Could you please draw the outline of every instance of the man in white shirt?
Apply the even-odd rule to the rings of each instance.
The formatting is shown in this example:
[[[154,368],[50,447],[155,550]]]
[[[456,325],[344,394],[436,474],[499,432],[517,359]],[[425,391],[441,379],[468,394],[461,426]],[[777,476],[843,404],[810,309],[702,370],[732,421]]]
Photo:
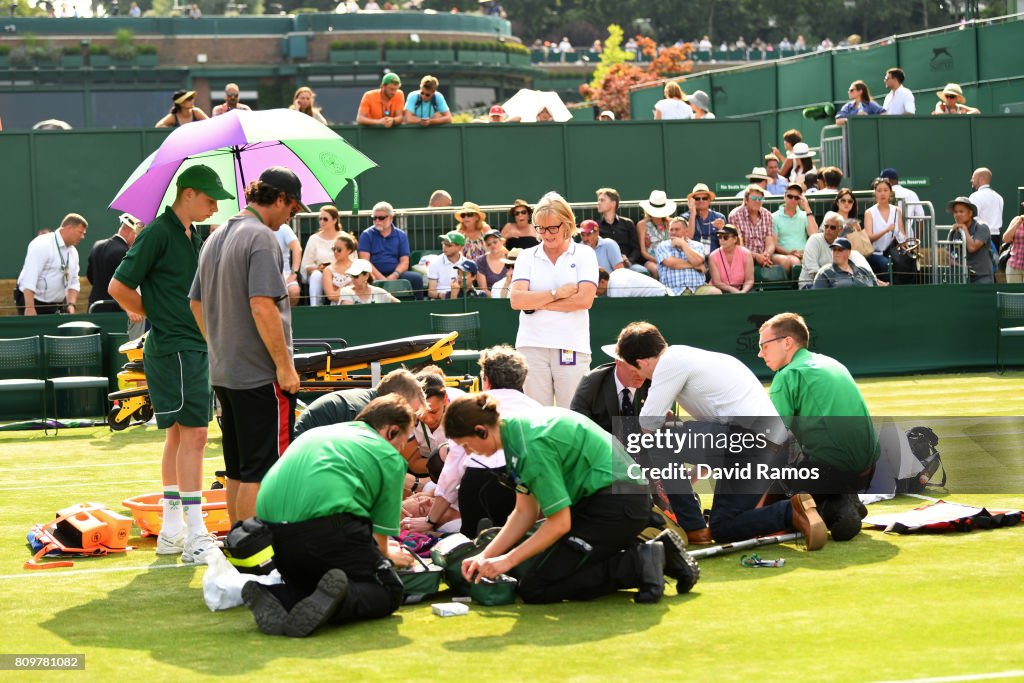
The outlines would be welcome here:
[[[610,273],[602,269],[599,272],[599,282],[596,296],[606,296],[610,298],[675,296],[671,290],[659,281],[649,276],[624,268],[614,270]]]
[[[829,211],[824,216],[820,232],[814,234],[809,237],[805,246],[802,259],[802,267],[798,285],[799,289],[810,289],[813,285],[815,277],[820,269],[833,263],[831,244],[841,235],[844,225],[844,220],[841,215],[835,212]],[[851,250],[850,255],[850,262],[854,265],[865,269],[871,272],[871,268],[866,259],[859,251]],[[876,285],[885,287],[889,284],[876,279]]]
[[[464,259],[461,251],[466,241],[465,236],[457,231],[451,231],[441,236],[442,250],[442,256],[433,260],[428,267],[428,282],[427,297],[431,299],[443,299],[458,298],[460,292],[458,266]]]
[[[619,333],[615,354],[652,383],[646,401],[640,412],[640,427],[659,438],[669,433],[687,441],[682,445],[648,449],[648,453],[663,474],[667,464],[687,462],[733,470],[746,463],[767,465],[788,441],[787,429],[761,383],[747,367],[732,356],[689,346],[669,345],[656,327],[644,321],[628,325]],[[769,482],[755,476],[750,480],[722,478],[716,483],[709,533],[717,542],[727,543],[793,528],[804,532],[823,523],[808,495],[756,507]],[[682,473],[676,478],[660,478],[679,522],[692,540],[704,526],[703,516],[687,476]],[[666,426],[666,414],[674,412],[676,404],[694,420]],[[736,450],[732,447],[739,442],[745,444]],[[724,449],[723,439],[731,445]]]
[[[1003,213],[1004,201],[1002,197],[991,188],[992,172],[987,167],[980,167],[974,171],[971,177],[971,185],[975,190],[969,198],[979,210],[976,217],[978,221],[987,225],[990,229],[992,241],[997,251],[1000,245],[1000,234],[1003,223]]]
[[[53,232],[47,232],[34,238],[29,244],[25,262],[17,280],[15,292],[15,301],[19,314],[27,316],[61,313],[76,313],[77,297],[80,289],[79,276],[79,256],[76,247],[85,237],[88,226],[86,219],[78,214],[70,213],[62,220],[60,228]]]
[[[883,103],[884,115],[916,115],[916,102],[913,93],[903,85],[905,78],[905,74],[901,68],[891,68],[885,72],[884,83],[890,92],[886,96]]]

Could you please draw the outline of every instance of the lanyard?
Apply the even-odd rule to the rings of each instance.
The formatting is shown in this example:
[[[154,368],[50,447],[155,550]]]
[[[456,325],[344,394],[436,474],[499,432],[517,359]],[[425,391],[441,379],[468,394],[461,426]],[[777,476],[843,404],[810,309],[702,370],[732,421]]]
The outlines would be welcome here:
[[[54,240],[61,266],[61,270],[63,277],[63,281],[65,289],[67,288],[69,281],[69,268],[70,254],[65,258],[61,251],[56,232],[54,234]]]
[[[261,223],[266,224],[261,215],[249,206],[246,206],[244,210],[249,212],[257,218]]]

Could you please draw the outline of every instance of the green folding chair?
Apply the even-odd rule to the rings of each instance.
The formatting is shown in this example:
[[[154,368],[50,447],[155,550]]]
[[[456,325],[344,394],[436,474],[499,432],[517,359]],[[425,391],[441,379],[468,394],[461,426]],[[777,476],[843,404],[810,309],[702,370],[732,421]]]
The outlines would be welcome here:
[[[47,379],[52,391],[55,420],[64,417],[106,417],[109,380],[103,373],[103,360],[102,337],[99,333],[74,337],[43,336],[46,361]]]
[[[399,278],[395,280],[385,280],[375,281],[374,285],[379,287],[387,291],[400,300],[414,300],[414,292],[411,283],[407,280]]]
[[[0,419],[22,419],[34,417],[34,411],[27,408],[31,403],[29,399],[39,399],[39,417],[45,425],[47,413],[45,369],[39,336],[10,339],[0,339]]]
[[[998,332],[996,340],[996,362],[1000,367],[1000,375],[1005,371],[1005,363],[1001,363],[1001,342],[1004,337],[1024,337],[1024,326],[1004,326],[1005,323],[1013,321],[1024,322],[1024,293],[1015,293],[997,292],[997,322]]]
[[[456,349],[449,358],[449,362],[456,364],[468,374],[477,374],[476,364],[479,358],[480,334],[481,325],[478,311],[458,314],[444,314],[430,313],[431,332],[446,334],[453,331],[460,333],[455,342]]]

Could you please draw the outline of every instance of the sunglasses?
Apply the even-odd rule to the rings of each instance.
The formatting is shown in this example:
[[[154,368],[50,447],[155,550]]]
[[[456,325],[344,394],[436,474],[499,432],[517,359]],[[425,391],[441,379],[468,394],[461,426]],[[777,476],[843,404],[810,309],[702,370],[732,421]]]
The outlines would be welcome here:
[[[847,197],[844,197],[837,200],[840,203],[850,203],[850,204],[854,203],[854,199]]]
[[[557,234],[560,230],[563,224],[561,221],[560,223],[554,226],[550,226],[546,227],[542,226],[533,226],[539,234]]]
[[[797,200],[801,199],[801,195],[785,194],[786,199]]]
[[[523,210],[517,210],[513,212],[513,215],[529,215],[529,211],[525,209],[521,209]]]
[[[328,217],[322,216],[318,218],[319,222],[327,222],[331,219]]]
[[[827,230],[839,230],[843,227],[840,225],[827,224],[822,227]]]
[[[693,200],[698,201],[709,201],[711,197],[707,196],[694,196]]]
[[[764,201],[764,196],[752,195],[746,198],[748,199],[748,200],[760,203]]]
[[[735,237],[736,236],[730,233],[716,233],[717,236],[720,241],[726,239],[731,239]]]
[[[850,88],[849,88],[848,92],[855,92],[859,90],[860,89],[852,87]]]
[[[343,248],[337,247],[333,247],[332,250],[334,252],[340,252],[344,250]]]
[[[478,213],[469,212],[465,212],[467,213],[462,213],[461,212],[460,217],[464,219],[472,217],[478,217]]]
[[[389,216],[373,216],[373,221],[384,221],[388,220]]]
[[[945,95],[945,99],[957,99],[957,96],[953,95]]]

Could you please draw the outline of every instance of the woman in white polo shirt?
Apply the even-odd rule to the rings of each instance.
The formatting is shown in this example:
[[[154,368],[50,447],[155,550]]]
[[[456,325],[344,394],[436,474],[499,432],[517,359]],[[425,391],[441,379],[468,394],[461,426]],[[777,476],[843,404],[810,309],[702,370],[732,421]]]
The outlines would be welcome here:
[[[589,310],[596,295],[598,280],[598,263],[594,250],[571,239],[577,232],[576,219],[567,202],[553,191],[542,198],[534,210],[532,218],[541,243],[522,252],[516,261],[510,298],[512,308],[521,311],[516,347],[525,357],[529,367],[524,393],[545,406],[558,405],[567,408],[578,384],[590,368]]]

